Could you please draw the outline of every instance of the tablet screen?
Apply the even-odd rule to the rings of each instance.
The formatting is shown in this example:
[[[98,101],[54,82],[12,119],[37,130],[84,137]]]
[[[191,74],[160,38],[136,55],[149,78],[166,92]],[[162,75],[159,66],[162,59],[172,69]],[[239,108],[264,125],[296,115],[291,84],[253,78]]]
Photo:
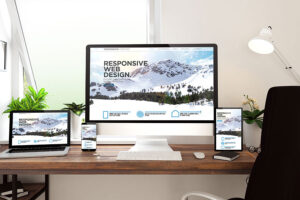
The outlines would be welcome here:
[[[216,116],[215,137],[215,147],[217,151],[226,150],[242,150],[242,139],[243,141],[242,134],[242,109],[240,108],[217,108],[216,111]]]

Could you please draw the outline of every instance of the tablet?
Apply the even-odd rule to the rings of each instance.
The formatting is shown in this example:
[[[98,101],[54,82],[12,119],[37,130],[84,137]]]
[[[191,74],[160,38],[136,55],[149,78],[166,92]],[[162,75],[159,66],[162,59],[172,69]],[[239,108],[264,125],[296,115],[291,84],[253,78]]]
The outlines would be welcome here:
[[[215,113],[215,150],[218,151],[242,151],[243,143],[243,127],[242,112],[242,108],[216,108]]]

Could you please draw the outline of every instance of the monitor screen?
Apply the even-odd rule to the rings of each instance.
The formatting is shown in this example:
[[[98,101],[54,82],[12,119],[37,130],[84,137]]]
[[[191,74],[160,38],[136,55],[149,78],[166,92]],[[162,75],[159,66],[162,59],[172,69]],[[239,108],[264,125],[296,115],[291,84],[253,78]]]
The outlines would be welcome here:
[[[86,103],[87,107],[86,116],[87,121],[92,122],[143,122],[147,121],[170,122],[214,122],[214,107],[217,106],[217,48],[215,44],[199,45],[182,45],[91,45],[87,46],[87,64]]]
[[[216,110],[216,114],[215,135],[216,133],[215,140],[215,148],[217,151],[226,150],[242,150],[242,139],[243,141],[242,134],[242,109],[240,108],[217,108]]]
[[[56,112],[13,112],[11,115],[12,124],[11,131],[11,142],[10,144],[14,147],[18,146],[47,145],[67,145],[69,138],[69,127],[68,123],[69,117],[67,111],[61,111]]]

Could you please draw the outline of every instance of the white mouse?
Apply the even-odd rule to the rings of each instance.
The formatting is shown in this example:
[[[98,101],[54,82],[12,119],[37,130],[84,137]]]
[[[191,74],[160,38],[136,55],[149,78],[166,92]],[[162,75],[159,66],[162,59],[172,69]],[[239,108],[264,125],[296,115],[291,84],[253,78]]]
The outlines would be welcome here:
[[[205,154],[202,152],[194,152],[194,156],[198,159],[204,159],[205,158]]]

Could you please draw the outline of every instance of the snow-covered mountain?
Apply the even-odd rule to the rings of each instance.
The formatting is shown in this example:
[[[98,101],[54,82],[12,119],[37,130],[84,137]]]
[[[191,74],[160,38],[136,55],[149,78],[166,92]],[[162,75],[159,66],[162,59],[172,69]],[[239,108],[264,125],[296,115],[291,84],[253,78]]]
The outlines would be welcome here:
[[[119,96],[122,91],[131,92],[139,92],[143,90],[146,92],[163,92],[167,91],[174,90],[175,85],[189,85],[197,87],[204,89],[211,87],[213,82],[213,66],[210,62],[206,64],[202,62],[202,65],[191,65],[185,64],[171,60],[160,61],[160,62],[151,64],[137,69],[131,72],[131,79],[121,80],[116,81],[113,83],[107,83],[101,84],[92,82],[90,86],[90,94],[92,97],[98,95],[102,95],[112,97]],[[187,89],[183,89],[184,93],[187,93]]]
[[[239,117],[232,117],[227,119],[226,119],[221,123],[217,123],[217,130],[220,131],[230,131],[228,130],[235,131],[240,131],[241,129],[241,118]]]
[[[96,134],[96,129],[95,128],[91,128],[86,130],[85,131],[85,135],[84,133],[83,138],[94,138]]]
[[[164,60],[166,61],[161,61],[155,64],[151,64],[147,66],[137,69],[136,70],[132,72],[131,76],[133,80],[142,81],[149,81],[155,86],[160,85],[164,85],[176,83],[182,81],[186,79],[197,72],[201,69],[197,66],[195,66],[184,64],[170,60]]]
[[[67,130],[67,120],[62,120],[49,118],[45,118],[40,120],[39,120],[27,125],[28,126],[23,126],[19,128],[14,128],[13,130],[13,134],[18,134],[23,135],[29,132],[43,132],[54,133],[61,132]]]

